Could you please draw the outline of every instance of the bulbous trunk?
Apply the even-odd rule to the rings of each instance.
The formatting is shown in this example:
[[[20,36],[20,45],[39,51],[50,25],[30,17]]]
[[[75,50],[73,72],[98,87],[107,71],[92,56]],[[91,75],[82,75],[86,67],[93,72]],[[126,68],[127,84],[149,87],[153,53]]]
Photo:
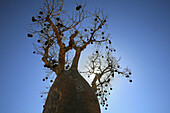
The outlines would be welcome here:
[[[58,76],[51,87],[44,107],[43,113],[100,113],[100,108],[97,97],[94,91],[86,81],[79,73],[77,70],[71,69],[67,71],[64,71],[58,75]]]

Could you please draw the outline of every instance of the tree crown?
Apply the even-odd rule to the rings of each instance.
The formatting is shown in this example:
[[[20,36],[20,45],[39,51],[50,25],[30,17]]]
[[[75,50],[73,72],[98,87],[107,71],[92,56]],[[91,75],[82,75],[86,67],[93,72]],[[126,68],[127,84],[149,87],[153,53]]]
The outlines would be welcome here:
[[[132,73],[131,73],[130,69],[126,68],[123,69],[120,65],[119,62],[120,59],[116,59],[113,54],[116,50],[111,47],[112,43],[110,39],[110,35],[106,32],[107,30],[107,16],[104,15],[103,11],[99,9],[92,12],[86,10],[85,8],[86,4],[80,4],[76,3],[75,11],[65,11],[63,7],[64,7],[64,0],[45,0],[43,5],[37,15],[32,17],[32,23],[29,28],[29,33],[26,35],[31,38],[36,37],[38,42],[34,43],[35,49],[34,54],[38,54],[42,56],[42,60],[44,63],[44,67],[51,70],[47,76],[42,80],[45,81],[50,75],[53,71],[58,77],[62,71],[70,69],[77,69],[80,56],[82,51],[86,49],[87,46],[95,46],[96,48],[92,55],[88,57],[86,68],[81,73],[86,75],[89,77],[94,75],[91,85],[99,99],[102,106],[106,106],[106,110],[108,105],[107,100],[107,96],[110,95],[110,90],[112,90],[112,87],[110,83],[116,74],[124,76],[129,79],[129,82],[133,82],[130,78]],[[53,80],[49,81],[53,83]]]

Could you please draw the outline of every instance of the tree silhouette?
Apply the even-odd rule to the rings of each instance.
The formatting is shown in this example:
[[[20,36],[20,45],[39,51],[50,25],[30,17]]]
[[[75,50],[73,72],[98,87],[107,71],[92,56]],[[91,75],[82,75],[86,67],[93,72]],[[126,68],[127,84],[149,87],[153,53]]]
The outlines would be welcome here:
[[[75,8],[72,12],[66,11],[63,9],[64,4],[64,0],[45,0],[44,4],[37,15],[32,17],[32,23],[29,27],[29,33],[26,35],[31,38],[36,36],[37,40],[34,44],[35,50],[32,54],[38,54],[42,56],[42,60],[44,63],[44,67],[47,68],[49,73],[47,75],[42,81],[46,81],[51,75],[51,73],[55,73],[55,80],[52,79],[49,81],[54,83],[50,88],[49,92],[45,92],[40,96],[43,97],[43,94],[48,94],[45,104],[44,108],[43,113],[72,113],[70,112],[79,113],[100,113],[99,102],[107,111],[108,103],[108,97],[110,94],[110,90],[112,90],[111,82],[114,78],[115,74],[120,74],[124,77],[129,78],[129,82],[133,82],[130,78],[132,72],[127,68],[123,69],[119,63],[120,58],[116,59],[113,54],[116,50],[111,47],[112,41],[109,39],[110,35],[106,31],[108,26],[106,22],[107,18],[104,14],[102,10],[99,9],[92,12],[85,10],[86,4],[82,5],[77,3]],[[82,51],[86,50],[87,46],[95,47],[97,49],[88,58],[86,68],[80,72],[78,70],[78,65],[80,57]],[[94,76],[91,84],[89,85],[86,80],[81,77],[81,75],[85,75],[89,77]]]

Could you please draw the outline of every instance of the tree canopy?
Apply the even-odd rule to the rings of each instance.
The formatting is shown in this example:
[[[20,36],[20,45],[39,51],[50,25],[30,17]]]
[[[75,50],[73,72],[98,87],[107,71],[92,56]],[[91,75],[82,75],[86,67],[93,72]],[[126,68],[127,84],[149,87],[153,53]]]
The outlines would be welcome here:
[[[108,105],[107,101],[109,96],[112,89],[111,81],[114,79],[115,75],[121,75],[129,79],[129,82],[133,82],[130,78],[132,73],[130,69],[121,67],[119,63],[120,59],[121,58],[117,59],[114,55],[115,50],[112,46],[112,41],[111,43],[110,35],[107,31],[108,26],[107,21],[108,18],[101,9],[96,10],[93,12],[86,10],[86,4],[82,4],[76,3],[75,10],[71,11],[66,11],[64,8],[64,0],[45,0],[44,4],[36,15],[32,17],[32,22],[29,27],[29,33],[26,35],[31,38],[35,38],[37,41],[33,44],[35,48],[35,51],[33,51],[33,54],[38,54],[42,56],[42,60],[45,68],[49,69],[49,74],[42,80],[44,81],[48,79],[51,73],[55,73],[58,77],[60,73],[65,70],[73,69],[77,70],[80,57],[82,51],[86,51],[87,46],[95,47],[97,49],[87,58],[86,68],[80,72],[83,75],[89,76],[94,76],[91,85],[94,90],[95,91],[101,105],[106,107],[105,109],[107,110]],[[51,79],[50,82],[54,82]]]

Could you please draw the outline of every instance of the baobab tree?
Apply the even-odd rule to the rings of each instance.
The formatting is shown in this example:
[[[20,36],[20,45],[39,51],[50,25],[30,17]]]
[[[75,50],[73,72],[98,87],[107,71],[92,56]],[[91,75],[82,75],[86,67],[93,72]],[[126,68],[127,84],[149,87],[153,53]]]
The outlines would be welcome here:
[[[122,68],[119,63],[120,59],[116,59],[114,55],[115,49],[111,47],[112,43],[110,39],[109,40],[110,36],[107,32],[107,16],[105,16],[102,10],[98,9],[93,12],[85,10],[86,4],[80,4],[76,3],[75,10],[69,11],[64,10],[64,0],[45,0],[43,5],[35,16],[32,17],[32,22],[29,27],[29,33],[26,35],[31,38],[35,38],[36,42],[34,43],[35,49],[32,54],[37,54],[41,55],[41,58],[44,63],[44,68],[48,69],[50,73],[55,73],[55,77],[53,81],[51,78],[52,85],[47,93],[48,95],[45,102],[43,113],[100,113],[100,103],[107,111],[108,103],[108,98],[107,98],[110,94],[110,90],[112,90],[111,82],[114,78],[114,76],[119,74],[129,79],[129,82],[132,82],[131,78],[131,71],[127,68]],[[78,66],[81,55],[82,51],[86,50],[87,46],[95,47],[94,52],[88,57],[86,66],[80,71],[78,71]],[[93,79],[90,84],[81,76],[84,75]],[[51,75],[52,74],[48,74],[42,81],[48,81]]]

